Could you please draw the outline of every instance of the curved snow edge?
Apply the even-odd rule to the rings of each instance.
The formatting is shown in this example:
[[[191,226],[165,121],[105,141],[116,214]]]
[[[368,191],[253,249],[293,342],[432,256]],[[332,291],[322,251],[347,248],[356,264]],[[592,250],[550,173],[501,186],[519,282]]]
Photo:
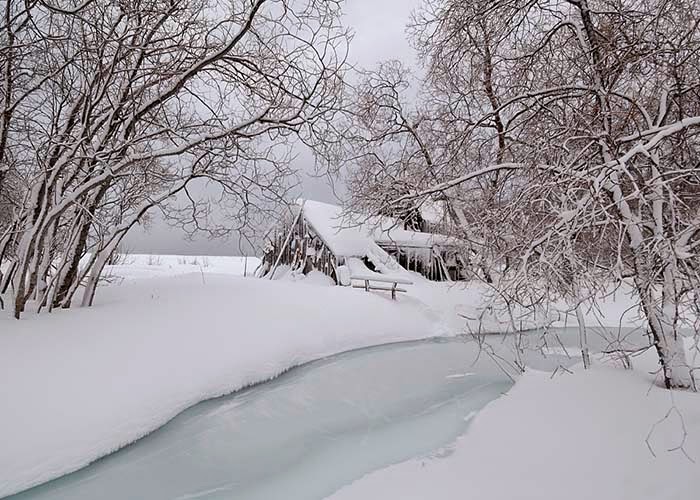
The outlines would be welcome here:
[[[209,275],[204,283],[199,275],[151,279],[114,287],[120,296],[129,295],[128,300],[86,309],[2,324],[11,328],[0,336],[0,376],[17,382],[0,386],[0,443],[0,475],[0,497],[18,493],[80,469],[135,442],[163,426],[185,410],[208,399],[224,396],[275,378],[293,368],[343,352],[398,342],[430,338],[444,333],[433,318],[409,304],[397,303],[375,295],[334,287],[319,287]],[[28,363],[36,370],[30,373],[20,368]],[[277,315],[270,312],[269,304],[275,305]]]

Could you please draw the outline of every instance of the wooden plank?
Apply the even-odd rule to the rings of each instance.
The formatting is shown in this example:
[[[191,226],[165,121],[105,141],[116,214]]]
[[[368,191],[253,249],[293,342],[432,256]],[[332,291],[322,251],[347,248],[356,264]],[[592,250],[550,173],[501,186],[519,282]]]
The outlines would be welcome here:
[[[353,280],[363,281],[367,280],[385,283],[396,283],[408,285],[412,285],[414,283],[410,280],[398,276],[394,276],[382,275],[376,272],[376,275],[364,274],[351,274],[350,279]]]
[[[279,254],[270,272],[270,280],[273,278],[274,274],[282,259],[284,251],[286,250],[289,244],[294,233],[295,227],[298,221],[302,216],[303,212],[304,202],[302,204],[295,219],[292,224],[283,245],[282,251]],[[291,261],[291,248],[290,251],[290,256],[289,261]]]
[[[392,292],[390,291],[394,290],[397,292],[407,292],[407,290],[402,288],[384,287],[371,285],[367,291],[377,290],[378,291],[387,291]],[[352,285],[352,288],[365,289],[365,285]]]

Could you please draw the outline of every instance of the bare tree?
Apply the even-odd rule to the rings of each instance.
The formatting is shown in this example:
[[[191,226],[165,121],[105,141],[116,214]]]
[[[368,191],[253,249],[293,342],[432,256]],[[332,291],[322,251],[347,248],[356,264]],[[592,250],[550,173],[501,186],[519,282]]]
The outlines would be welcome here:
[[[425,131],[427,156],[415,154],[413,163],[405,160],[401,140],[392,140],[399,168],[389,167],[392,177],[407,179],[406,193],[387,201],[381,182],[361,190],[365,201],[379,210],[417,205],[437,195],[464,209],[466,223],[490,253],[498,293],[529,308],[563,298],[574,306],[625,278],[632,282],[662,364],[666,387],[695,387],[692,370],[686,359],[679,328],[698,316],[700,221],[700,7],[694,1],[620,0],[498,0],[492,1],[427,1],[411,23],[412,38],[425,64],[426,76],[411,126]],[[387,109],[379,102],[372,105],[377,115]]]
[[[7,35],[4,54],[15,54],[13,46],[26,48],[26,59],[7,55],[11,68],[8,88],[25,96],[8,119],[7,151],[13,151],[11,170],[21,188],[10,224],[0,226],[6,270],[0,292],[12,285],[15,316],[19,318],[29,300],[35,299],[40,306],[69,307],[84,278],[89,277],[82,304],[90,305],[102,267],[128,231],[151,210],[177,195],[188,197],[192,182],[216,183],[229,208],[245,221],[271,200],[279,201],[287,183],[290,140],[294,137],[311,140],[316,126],[329,118],[337,105],[348,36],[338,23],[339,3],[333,0],[249,0],[233,3],[202,0],[128,0],[117,2],[96,0],[88,2],[9,2],[11,35]],[[31,63],[34,73],[28,84],[19,77]],[[202,214],[196,210],[179,213],[190,220]],[[30,19],[19,30],[17,19]],[[80,264],[88,255],[89,265]]]

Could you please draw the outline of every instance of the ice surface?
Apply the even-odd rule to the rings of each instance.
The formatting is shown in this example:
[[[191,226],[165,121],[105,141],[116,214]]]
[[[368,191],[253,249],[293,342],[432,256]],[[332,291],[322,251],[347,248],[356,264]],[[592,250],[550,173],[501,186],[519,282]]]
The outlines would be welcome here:
[[[238,394],[199,404],[183,413],[158,431],[136,443],[77,472],[16,495],[13,499],[91,500],[96,499],[216,499],[285,500],[322,498],[368,472],[417,456],[424,455],[453,441],[469,425],[465,417],[507,390],[510,385],[509,379],[484,358],[474,365],[477,349],[474,343],[454,338],[450,341],[409,343],[360,350],[318,361],[292,371],[273,382],[263,384]],[[476,373],[467,377],[453,377],[467,372]]]

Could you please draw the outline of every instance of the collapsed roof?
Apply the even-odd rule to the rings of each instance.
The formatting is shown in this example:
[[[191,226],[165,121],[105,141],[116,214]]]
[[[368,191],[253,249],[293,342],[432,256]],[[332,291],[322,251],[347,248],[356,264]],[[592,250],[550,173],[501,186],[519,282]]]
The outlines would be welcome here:
[[[460,244],[459,239],[445,235],[407,230],[400,227],[401,222],[395,218],[383,216],[369,216],[345,211],[339,206],[311,200],[299,200],[298,204],[303,206],[303,216],[333,253],[337,256],[350,257],[364,257],[374,244],[386,246],[393,245],[399,247],[422,248],[431,248],[435,246],[456,246]]]

